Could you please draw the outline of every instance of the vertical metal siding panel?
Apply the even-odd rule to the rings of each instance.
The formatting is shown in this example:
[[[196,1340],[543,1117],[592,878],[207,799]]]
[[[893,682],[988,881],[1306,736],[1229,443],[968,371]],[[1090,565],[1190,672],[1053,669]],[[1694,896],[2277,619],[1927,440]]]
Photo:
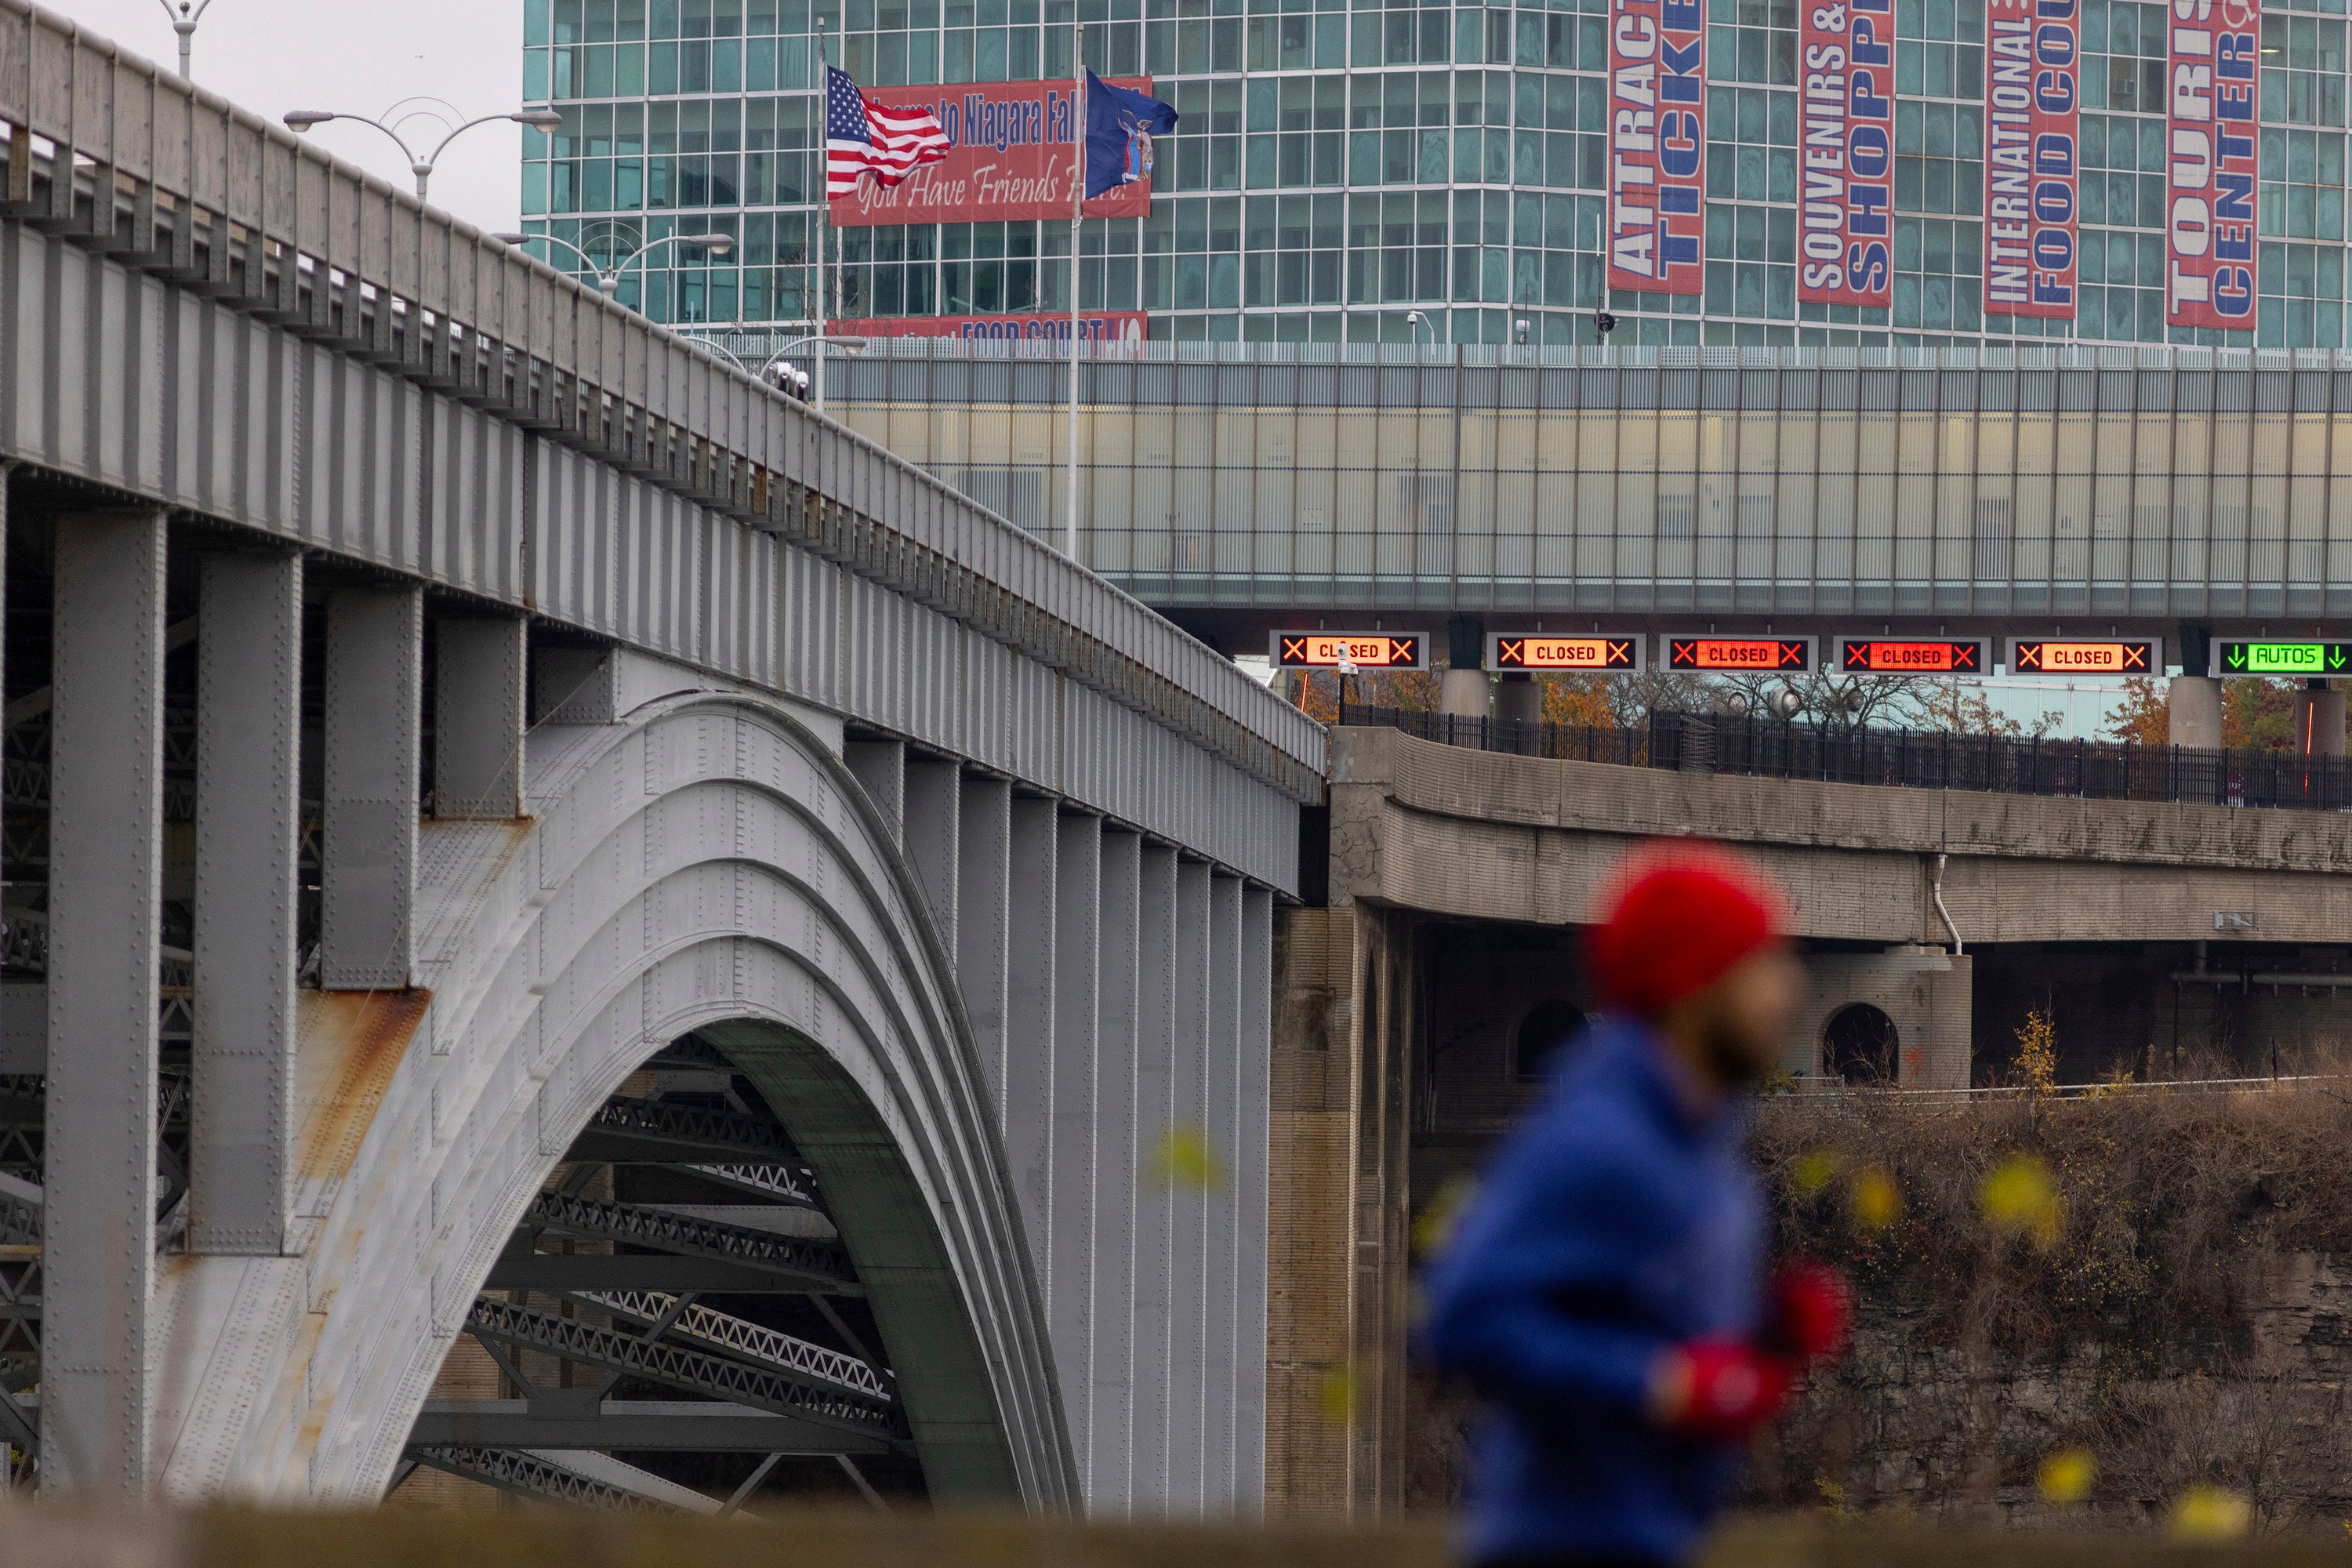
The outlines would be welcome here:
[[[204,336],[203,361],[196,373],[203,382],[204,446],[198,459],[204,480],[200,492],[205,506],[224,515],[239,515],[242,454],[243,378],[246,338],[244,323],[219,306],[199,305],[197,309]]]
[[[1253,1352],[1264,1359],[1265,1341],[1250,1345],[1239,1340],[1240,1312],[1236,1294],[1242,1271],[1242,1215],[1234,1181],[1228,1178],[1208,1190],[1203,1284],[1203,1392],[1202,1500],[1204,1509],[1216,1514],[1231,1510],[1235,1497],[1236,1415],[1241,1364]],[[1245,1157],[1241,1147],[1243,1062],[1242,997],[1242,883],[1219,872],[1210,877],[1208,921],[1206,1091],[1202,1120],[1210,1147],[1237,1177]]]
[[[486,578],[496,596],[510,604],[523,602],[528,596],[522,575],[524,565],[523,503],[526,493],[524,468],[534,451],[550,444],[532,440],[519,427],[501,425],[502,445],[499,500],[486,521],[495,556]],[[566,519],[567,531],[578,526],[576,520]]]
[[[617,631],[623,621],[623,580],[625,569],[624,506],[626,499],[624,477],[608,466],[576,456],[567,459],[567,497],[591,521],[593,531],[581,564],[582,611],[593,626],[608,634]]]
[[[393,384],[395,416],[391,432],[387,479],[392,494],[391,521],[403,559],[413,559],[420,548],[432,505],[424,468],[435,399],[422,390],[395,380]]]
[[[1270,1202],[1270,1146],[1273,895],[1254,887],[1243,892],[1239,1124],[1236,1132],[1235,1190],[1239,1220],[1240,1265],[1234,1291],[1238,1310],[1234,1339],[1244,1351],[1267,1344],[1269,1285],[1267,1250]],[[1264,1354],[1240,1356],[1234,1445],[1235,1500],[1248,1512],[1255,1512],[1264,1497],[1267,1366]]]
[[[650,523],[654,527],[661,561],[658,581],[659,595],[652,637],[656,647],[673,658],[680,653],[687,619],[681,608],[690,571],[691,544],[680,524],[682,507],[673,494],[646,487]]]
[[[678,621],[672,645],[679,656],[699,663],[709,663],[705,643],[704,585],[709,560],[708,517],[699,508],[683,500],[674,501],[675,529],[681,553],[675,602]]]
[[[49,466],[69,474],[85,474],[81,465],[88,440],[87,413],[90,375],[85,331],[91,309],[86,272],[70,264],[61,242],[52,240],[44,248],[38,262],[52,285],[45,293],[44,335],[48,339],[49,365],[54,368],[56,393],[37,399],[48,419],[37,448]]]
[[[747,531],[751,616],[747,631],[750,655],[757,681],[772,688],[778,680],[776,633],[778,605],[778,570],[780,552],[776,541],[763,532]]]
[[[348,486],[373,533],[386,542],[387,552],[398,556],[404,533],[394,502],[393,473],[399,385],[381,373],[353,363],[349,372],[349,405],[342,444],[350,471]]]
[[[644,595],[647,563],[643,548],[643,532],[637,514],[637,485],[633,477],[616,472],[614,477],[617,577],[615,586],[614,634],[632,641],[641,638],[640,606]]]

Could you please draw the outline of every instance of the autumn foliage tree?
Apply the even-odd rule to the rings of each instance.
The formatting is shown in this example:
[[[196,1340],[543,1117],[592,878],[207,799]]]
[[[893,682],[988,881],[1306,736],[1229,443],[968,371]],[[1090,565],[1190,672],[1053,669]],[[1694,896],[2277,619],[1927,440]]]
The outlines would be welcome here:
[[[2285,751],[2301,749],[2294,728],[2295,681],[2288,679],[2236,679],[2222,680],[2221,745],[2230,749]],[[2118,704],[2105,714],[2105,729],[2112,739],[2152,746],[2169,744],[2169,700],[2168,684],[2150,676],[2126,679]]]
[[[1424,711],[1436,708],[1441,682],[1438,672],[1403,670],[1400,671],[1367,671],[1348,678],[1347,698],[1349,707],[1394,709],[1404,711]],[[1338,723],[1340,678],[1326,671],[1305,672],[1294,700],[1306,714],[1326,724]]]

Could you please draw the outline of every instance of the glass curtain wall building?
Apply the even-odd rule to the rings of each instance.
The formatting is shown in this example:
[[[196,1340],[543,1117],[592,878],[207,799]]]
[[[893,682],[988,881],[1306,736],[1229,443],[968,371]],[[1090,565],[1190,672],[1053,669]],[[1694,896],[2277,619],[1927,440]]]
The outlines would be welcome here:
[[[812,22],[823,17],[834,58],[866,88],[1068,77],[1075,21],[1085,21],[1087,62],[1106,75],[1149,75],[1183,119],[1160,150],[1150,216],[1086,223],[1075,283],[1084,310],[1149,311],[1149,336],[1179,342],[1406,342],[1421,310],[1446,342],[1546,343],[1592,342],[1601,294],[1607,0],[1384,7],[1329,0],[526,0],[525,100],[562,112],[562,132],[524,131],[523,224],[614,259],[670,231],[724,230],[739,241],[724,259],[666,248],[654,270],[625,279],[621,298],[673,324],[778,328],[809,320],[823,151]],[[1898,0],[1893,300],[1885,310],[1798,301],[1798,22],[1796,0],[1707,0],[1707,190],[1704,296],[1615,296],[1620,344],[1890,346],[2043,340],[2258,347],[2344,347],[2346,263],[2347,0],[2268,0],[2261,31],[2258,325],[2252,332],[2166,328],[2164,315],[2165,5],[2136,0],[2082,0],[2079,313],[2072,323],[1987,317],[1983,303],[1984,0]],[[1066,222],[934,223],[841,230],[840,312],[846,316],[983,315],[1068,310],[1073,279]]]

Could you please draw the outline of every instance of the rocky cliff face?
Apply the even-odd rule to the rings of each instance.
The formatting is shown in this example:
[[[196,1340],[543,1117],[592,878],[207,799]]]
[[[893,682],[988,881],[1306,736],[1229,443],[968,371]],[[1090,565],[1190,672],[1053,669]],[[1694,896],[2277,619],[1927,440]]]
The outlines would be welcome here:
[[[1753,1505],[2049,1524],[2074,1518],[2116,1524],[2154,1519],[2189,1487],[2221,1486],[2251,1500],[2257,1528],[2344,1530],[2352,1510],[2352,1083],[2325,1082],[2252,1095],[2141,1088],[2085,1100],[2022,1095],[1940,1103],[1895,1092],[1767,1102],[1759,1118],[1755,1143],[1772,1192],[1778,1247],[1827,1258],[1850,1270],[1859,1293],[1859,1334],[1853,1356],[1815,1377],[1780,1427],[1757,1446],[1748,1485]],[[1466,1401],[1431,1380],[1421,1382],[1409,1500],[1435,1505],[1457,1495]],[[2084,1496],[2044,1481],[2044,1461],[2073,1452],[2092,1459]]]

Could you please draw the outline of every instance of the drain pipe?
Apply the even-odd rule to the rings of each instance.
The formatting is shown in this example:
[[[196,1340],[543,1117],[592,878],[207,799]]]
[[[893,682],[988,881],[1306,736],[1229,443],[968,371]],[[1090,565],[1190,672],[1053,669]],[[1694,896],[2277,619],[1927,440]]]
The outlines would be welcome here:
[[[1931,878],[1931,891],[1934,906],[1952,941],[1954,956],[1963,955],[1965,951],[1963,942],[1942,898],[1941,885],[1948,859],[1948,854],[1940,852],[1935,858],[1934,872]]]

